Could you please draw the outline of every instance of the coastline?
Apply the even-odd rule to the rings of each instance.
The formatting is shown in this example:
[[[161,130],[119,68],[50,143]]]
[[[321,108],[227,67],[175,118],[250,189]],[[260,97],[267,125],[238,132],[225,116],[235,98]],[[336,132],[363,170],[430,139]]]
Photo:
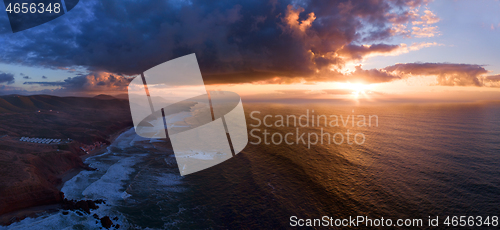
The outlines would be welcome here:
[[[17,222],[29,217],[33,217],[34,218],[42,215],[47,213],[51,213],[59,211],[62,207],[62,205],[60,204],[50,204],[52,205],[48,205],[36,206],[27,208],[4,214],[0,216],[0,225],[3,226],[8,226],[13,223]]]
[[[102,154],[106,152],[108,147],[123,133],[127,131],[133,127],[126,127],[122,129],[112,134],[111,134],[109,139],[110,145],[108,145],[102,148],[91,151],[89,154],[85,154],[80,156],[80,157],[83,163],[87,158]],[[59,191],[61,191],[61,189],[67,181],[71,180],[74,176],[78,175],[81,171],[90,169],[88,168],[76,167],[78,168],[73,168],[64,173],[59,176],[59,179],[61,179],[60,183],[56,186]]]
[[[105,153],[107,151],[107,147],[109,147],[120,135],[129,130],[132,128],[133,128],[133,126],[129,126],[124,128],[123,128],[116,132],[110,135],[110,137],[108,141],[110,142],[110,145],[108,145],[102,148],[91,151],[89,154],[86,154],[79,157],[84,161],[88,158],[94,156]],[[71,179],[70,177],[69,179]]]
[[[18,210],[0,215],[0,226],[8,226],[13,223],[17,222],[29,217],[37,217],[47,213],[51,213],[59,211],[63,207],[61,203],[51,204],[38,206],[34,206]],[[58,176],[60,182],[55,186],[60,193],[65,183],[70,180],[77,175],[82,171],[92,169],[87,166],[85,167],[79,167],[73,168],[69,170]],[[123,133],[131,129],[133,127],[126,127],[110,135],[109,139],[110,145],[107,145],[105,147],[92,151],[88,154],[81,155],[80,158],[83,162],[88,158],[94,156],[105,153],[108,147]]]
[[[123,133],[131,129],[133,127],[126,127],[110,135],[109,140],[108,140],[110,144],[102,148],[98,149],[92,151],[88,154],[81,155],[80,158],[84,163],[87,158],[102,154],[106,152],[109,146],[110,145]],[[74,177],[79,173],[84,170],[88,170],[88,168],[83,168],[79,167],[77,168],[73,168],[64,173],[59,176],[59,179],[61,179],[61,182],[56,186],[57,190],[61,191],[61,189],[67,181],[71,180]]]

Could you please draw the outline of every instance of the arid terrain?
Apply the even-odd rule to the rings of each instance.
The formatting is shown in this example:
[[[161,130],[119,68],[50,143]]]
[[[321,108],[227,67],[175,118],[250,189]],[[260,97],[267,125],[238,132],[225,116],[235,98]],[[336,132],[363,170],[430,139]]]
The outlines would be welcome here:
[[[63,196],[56,187],[62,182],[61,178],[64,174],[75,168],[86,168],[80,157],[86,154],[80,147],[102,142],[108,145],[114,135],[132,125],[128,101],[105,95],[100,95],[92,98],[76,97],[59,97],[44,95],[24,96],[16,95],[0,96],[0,215],[25,208],[62,202]],[[47,144],[24,142],[20,141],[20,137],[62,139],[60,143]]]

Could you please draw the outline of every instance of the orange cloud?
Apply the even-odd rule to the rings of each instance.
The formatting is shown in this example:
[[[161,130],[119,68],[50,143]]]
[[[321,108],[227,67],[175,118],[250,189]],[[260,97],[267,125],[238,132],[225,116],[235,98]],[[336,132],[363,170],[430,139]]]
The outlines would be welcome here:
[[[496,75],[494,75],[485,77],[483,81],[483,83],[485,86],[492,87],[500,87],[500,74]]]
[[[422,16],[421,17],[422,21],[426,23],[427,24],[432,24],[436,23],[440,21],[440,18],[438,17],[433,13],[429,10],[424,10],[425,14]]]
[[[337,52],[338,55],[349,60],[359,60],[365,57],[365,56],[377,54],[385,54],[393,52],[399,50],[401,47],[398,45],[376,44],[374,45],[360,45],[362,46],[354,45],[347,45],[345,46]]]
[[[401,22],[398,20],[392,20],[393,24],[391,28],[393,35],[400,35],[406,37],[411,37],[410,34],[418,38],[429,37],[433,37],[441,34],[439,32],[437,26],[431,26],[431,25],[439,22],[441,19],[432,12],[433,11],[427,10],[424,11],[424,15],[420,16],[418,7],[414,9],[409,11],[407,15],[407,20],[401,20]],[[407,26],[410,22],[412,26],[410,31]]]
[[[413,30],[411,34],[418,38],[427,37],[433,37],[441,34],[439,33],[437,25],[433,27],[431,26],[423,26],[422,28],[418,27],[412,27],[412,31]]]
[[[436,42],[422,42],[420,43],[414,43],[409,46],[403,43],[399,45],[388,45],[384,44],[366,45],[357,46],[355,45],[349,45],[345,46],[340,50],[337,53],[339,56],[347,60],[361,60],[368,57],[379,56],[395,56],[412,51],[416,51],[421,49],[430,47],[435,46],[442,46],[445,44],[439,44]]]
[[[309,13],[307,19],[300,21],[299,18],[300,13],[304,12],[305,9],[301,7],[295,8],[291,5],[288,5],[285,17],[283,19],[284,22],[288,25],[290,30],[294,32],[300,32],[304,33],[307,29],[311,27],[313,22],[316,18],[314,12]]]
[[[384,68],[383,70],[387,72],[400,77],[401,78],[406,78],[414,76],[436,76],[437,84],[444,86],[483,86],[482,79],[482,75],[486,74],[488,71],[479,65],[463,64],[439,63],[408,63],[404,64],[398,64]]]

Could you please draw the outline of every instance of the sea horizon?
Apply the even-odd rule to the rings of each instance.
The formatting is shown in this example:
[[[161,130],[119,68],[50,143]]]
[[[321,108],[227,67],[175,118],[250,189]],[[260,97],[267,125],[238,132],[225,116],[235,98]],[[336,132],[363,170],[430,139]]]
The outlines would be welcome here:
[[[244,104],[249,132],[253,129],[260,129],[255,135],[261,135],[265,128],[271,133],[289,133],[300,127],[300,133],[320,133],[319,128],[327,128],[330,133],[345,133],[346,129],[364,134],[366,139],[363,144],[331,143],[316,144],[309,147],[303,142],[292,145],[274,142],[253,144],[258,140],[249,135],[249,145],[226,165],[214,166],[201,173],[180,177],[173,153],[155,150],[152,143],[163,141],[137,137],[133,128],[121,134],[108,148],[106,153],[87,158],[86,163],[98,171],[83,171],[64,184],[62,190],[69,199],[105,199],[108,203],[91,213],[119,217],[116,223],[128,228],[151,229],[173,228],[178,229],[217,226],[221,228],[252,228],[264,225],[274,228],[282,228],[294,223],[291,218],[302,219],[321,219],[325,216],[342,219],[359,216],[364,216],[376,219],[421,219],[425,225],[430,216],[445,218],[459,212],[463,215],[495,215],[499,211],[497,203],[499,170],[498,161],[498,130],[491,127],[498,124],[498,118],[490,116],[500,112],[500,103],[484,103],[436,105],[411,105],[340,107],[329,105],[310,105],[306,108],[300,105],[272,104],[250,104]],[[360,127],[340,123],[340,127],[301,125],[286,127],[268,127],[263,123],[255,128],[257,121],[267,115],[275,117],[266,124],[274,124],[276,115],[305,115],[313,110],[315,115],[327,115],[378,114],[378,126]],[[62,211],[35,218],[28,218],[7,228],[60,228],[62,223],[68,223],[68,227],[81,225],[88,229],[98,226],[91,215],[80,217],[75,210],[64,216]]]
[[[497,229],[500,210],[500,27],[500,1],[370,0],[303,1],[299,0],[223,1],[183,0],[3,0],[5,10],[0,11],[0,230],[49,229],[79,230],[88,229],[284,229],[384,229],[405,228],[428,229]]]

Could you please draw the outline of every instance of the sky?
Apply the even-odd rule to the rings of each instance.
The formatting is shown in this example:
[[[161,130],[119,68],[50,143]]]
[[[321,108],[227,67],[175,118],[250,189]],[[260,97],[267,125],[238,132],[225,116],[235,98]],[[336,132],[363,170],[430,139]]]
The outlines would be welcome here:
[[[146,0],[81,0],[77,6],[66,14],[50,22],[13,34],[6,13],[0,13],[0,94],[47,94],[63,96],[71,95],[120,94],[126,93],[129,82],[139,74],[163,62],[192,53],[196,54],[207,90],[227,90],[236,92],[250,100],[295,99],[342,99],[360,101],[402,101],[425,100],[449,101],[500,100],[500,0],[480,0],[476,1],[456,0],[431,1],[423,0],[394,0],[340,1],[325,0],[309,1],[294,0],[290,1],[269,0],[261,1],[212,1],[182,0],[168,1]]]

